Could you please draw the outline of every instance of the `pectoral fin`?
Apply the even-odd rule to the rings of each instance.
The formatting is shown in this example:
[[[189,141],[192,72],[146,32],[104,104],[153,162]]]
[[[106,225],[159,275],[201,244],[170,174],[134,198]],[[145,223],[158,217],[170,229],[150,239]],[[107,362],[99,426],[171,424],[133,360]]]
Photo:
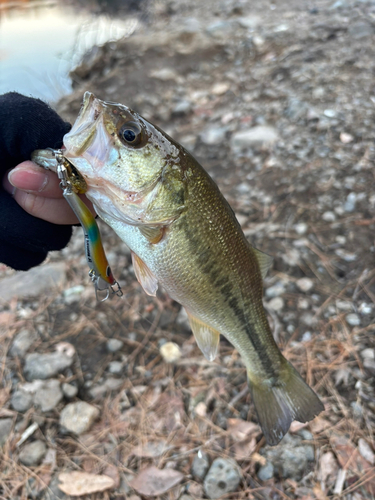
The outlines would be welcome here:
[[[137,279],[147,294],[152,296],[156,296],[156,292],[158,288],[158,282],[156,278],[144,262],[133,252],[131,252],[133,266]]]
[[[164,233],[165,227],[163,226],[152,226],[142,225],[138,227],[139,230],[142,234],[150,243],[155,244],[159,242],[162,238]]]
[[[189,322],[197,343],[203,354],[208,361],[213,361],[217,355],[219,344],[220,337],[220,333],[216,330],[212,328],[192,315],[187,311]]]
[[[262,278],[264,279],[273,262],[273,257],[253,247],[252,247],[258,261],[258,262],[260,269]]]

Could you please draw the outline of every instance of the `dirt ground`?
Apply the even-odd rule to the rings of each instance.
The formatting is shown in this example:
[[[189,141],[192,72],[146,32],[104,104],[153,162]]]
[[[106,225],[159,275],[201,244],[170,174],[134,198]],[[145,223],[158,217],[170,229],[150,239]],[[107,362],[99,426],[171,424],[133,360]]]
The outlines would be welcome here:
[[[2,376],[0,422],[10,421],[0,453],[0,499],[73,499],[58,487],[62,472],[81,471],[112,479],[111,487],[85,497],[95,499],[182,499],[211,498],[194,460],[199,452],[206,453],[210,464],[218,457],[234,460],[240,474],[239,485],[223,499],[370,499],[375,497],[375,268],[375,145],[375,1],[346,0],[288,1],[189,1],[145,3],[146,12],[134,34],[128,39],[93,49],[72,75],[76,91],[59,102],[57,111],[73,122],[86,89],[103,99],[121,102],[139,112],[189,149],[217,182],[252,244],[275,258],[265,282],[264,301],[278,346],[324,401],[326,411],[308,425],[293,424],[288,440],[272,450],[265,446],[247,388],[245,369],[237,352],[222,338],[219,357],[208,363],[198,349],[178,305],[161,291],[155,300],[145,295],[134,275],[128,250],[110,229],[101,224],[105,248],[114,273],[123,287],[124,297],[98,303],[87,273],[81,229],[77,228],[68,248],[50,255],[48,262],[39,268],[37,279],[43,282],[46,265],[63,266],[58,287],[7,299],[0,306]],[[25,370],[27,355],[68,351],[73,361],[50,378],[75,387],[78,392],[70,397],[67,390],[52,409],[43,411],[35,398],[26,410],[15,410],[14,395],[34,378]],[[80,434],[66,431],[60,421],[64,406],[83,400],[99,410],[89,428]],[[38,440],[45,444],[45,454],[31,466],[20,459],[24,446]],[[11,352],[15,338],[25,329],[33,340],[24,352]],[[166,363],[162,348],[168,341],[177,344],[178,359]],[[7,284],[15,272],[2,267],[0,286]],[[123,342],[117,350],[109,348],[109,338]],[[165,471],[167,479],[158,479],[152,466]],[[164,480],[165,490],[151,489]],[[303,463],[311,448],[314,456]]]

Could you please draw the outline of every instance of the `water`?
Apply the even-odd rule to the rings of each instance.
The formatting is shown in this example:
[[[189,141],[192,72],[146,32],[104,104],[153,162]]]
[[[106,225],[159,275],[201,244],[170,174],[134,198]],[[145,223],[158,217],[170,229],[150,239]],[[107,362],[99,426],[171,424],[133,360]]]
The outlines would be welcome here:
[[[95,45],[100,45],[107,41],[117,40],[130,35],[137,27],[138,17],[129,10],[112,18],[107,14],[96,14],[92,6],[84,8],[64,1],[51,3],[51,0],[14,2],[0,0],[0,94],[10,91],[14,91],[40,98],[50,103],[56,101],[63,95],[71,92],[71,82],[68,74],[79,62],[85,52]]]

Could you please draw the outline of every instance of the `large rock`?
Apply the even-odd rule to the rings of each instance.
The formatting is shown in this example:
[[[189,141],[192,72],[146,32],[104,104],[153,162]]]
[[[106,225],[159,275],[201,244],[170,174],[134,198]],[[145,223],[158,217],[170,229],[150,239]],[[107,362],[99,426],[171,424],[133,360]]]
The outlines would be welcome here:
[[[207,474],[204,481],[204,489],[209,499],[216,499],[222,496],[237,490],[241,478],[237,464],[231,460],[220,458],[216,458],[212,464],[210,469]]]
[[[46,379],[54,376],[65,369],[71,366],[73,362],[73,357],[61,352],[55,351],[57,352],[43,354],[35,353],[28,354],[25,359],[24,373],[28,380],[41,379]]]
[[[31,466],[39,464],[42,459],[43,459],[45,455],[47,450],[46,446],[44,442],[40,440],[37,440],[33,442],[24,446],[19,455],[19,459],[21,463],[27,466]]]
[[[47,412],[53,410],[63,398],[63,394],[60,386],[60,382],[56,379],[53,379],[44,381],[40,388],[36,392],[33,399],[34,405],[40,407],[42,412]]]
[[[12,276],[3,278],[0,282],[0,296],[5,303],[13,297],[26,298],[38,297],[45,293],[50,294],[52,288],[57,288],[62,286],[66,278],[66,267],[64,262],[60,262],[42,265],[25,272],[17,272]]]

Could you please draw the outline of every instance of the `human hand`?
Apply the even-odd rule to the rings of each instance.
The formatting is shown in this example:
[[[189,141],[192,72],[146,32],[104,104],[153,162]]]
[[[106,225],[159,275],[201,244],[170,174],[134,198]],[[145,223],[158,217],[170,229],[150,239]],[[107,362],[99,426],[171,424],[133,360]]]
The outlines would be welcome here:
[[[70,130],[70,124],[65,122],[44,102],[12,92],[0,96],[0,261],[18,270],[26,270],[43,262],[50,250],[58,250],[64,248],[70,240],[72,231],[69,224],[77,222],[58,188],[58,180],[56,174],[46,171],[29,161],[32,152],[37,149],[43,149],[48,147],[61,148],[63,136]],[[13,186],[8,182],[8,171],[12,171],[11,176]],[[18,187],[14,193],[14,186]]]
[[[71,208],[63,197],[58,178],[56,173],[42,168],[31,161],[26,161],[19,164],[4,177],[3,184],[5,190],[12,195],[16,202],[29,214],[54,224],[68,225],[77,224],[78,220]],[[84,201],[94,213],[91,203],[84,196]]]

